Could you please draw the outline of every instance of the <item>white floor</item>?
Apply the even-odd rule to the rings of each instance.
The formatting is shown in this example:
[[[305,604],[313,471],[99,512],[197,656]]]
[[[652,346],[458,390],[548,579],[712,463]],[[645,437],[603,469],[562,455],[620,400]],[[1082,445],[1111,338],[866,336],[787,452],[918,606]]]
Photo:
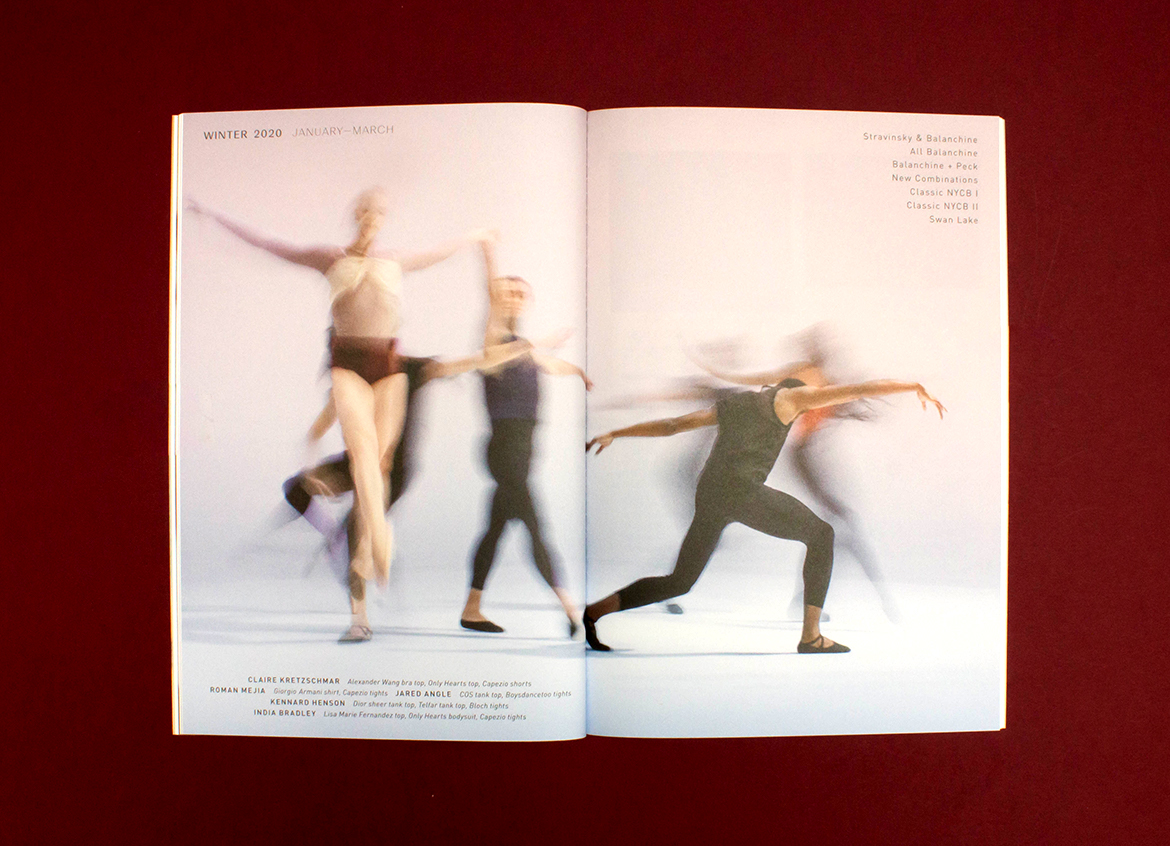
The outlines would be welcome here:
[[[1002,606],[994,592],[953,589],[892,586],[900,612],[898,625],[885,618],[878,602],[857,584],[830,594],[830,621],[822,623],[822,633],[851,647],[851,653],[838,655],[799,655],[796,650],[801,624],[756,591],[726,573],[705,575],[707,590],[679,598],[685,614],[672,616],[656,605],[606,617],[598,624],[599,637],[615,651],[589,654],[590,733],[626,736],[713,736],[788,735],[994,730],[1003,726],[1004,630]]]
[[[181,621],[181,730],[186,733],[434,739],[530,740],[580,737],[585,729],[583,644],[569,639],[566,619],[549,590],[537,591],[525,573],[516,574],[520,590],[508,591],[508,578],[501,578],[489,595],[502,598],[485,606],[508,631],[493,636],[461,630],[462,585],[438,602],[431,591],[412,592],[397,579],[386,592],[369,591],[373,640],[355,645],[336,642],[349,623],[345,589],[323,567],[307,575],[221,579],[211,583],[184,585]],[[403,690],[425,693],[418,697],[403,695]],[[451,695],[430,700],[433,691]]]
[[[180,638],[182,732],[190,733],[516,740],[568,738],[584,733],[588,665],[589,733],[634,736],[730,736],[992,730],[1002,727],[1004,716],[1004,611],[997,592],[970,589],[890,585],[901,615],[896,625],[885,617],[871,587],[862,579],[835,578],[823,631],[853,648],[847,655],[804,656],[795,652],[800,626],[786,611],[791,584],[748,565],[712,568],[692,593],[680,598],[682,616],[654,606],[606,617],[598,633],[615,651],[583,655],[582,645],[569,640],[564,617],[547,587],[517,561],[498,568],[486,593],[484,611],[508,630],[500,635],[467,633],[458,626],[465,574],[459,566],[448,571],[399,568],[385,593],[370,593],[374,639],[364,644],[338,644],[337,637],[348,625],[344,588],[323,563],[306,574],[304,557],[298,566],[250,566],[244,575],[183,584]],[[402,690],[451,692],[436,703],[400,694]],[[380,704],[368,705],[371,689],[382,689]]]

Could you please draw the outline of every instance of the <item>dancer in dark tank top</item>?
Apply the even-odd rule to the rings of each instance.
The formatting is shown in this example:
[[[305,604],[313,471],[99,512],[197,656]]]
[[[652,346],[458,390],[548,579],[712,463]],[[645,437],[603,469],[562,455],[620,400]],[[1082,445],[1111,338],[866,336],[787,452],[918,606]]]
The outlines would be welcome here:
[[[764,485],[795,420],[804,412],[867,398],[914,391],[925,410],[928,402],[942,415],[946,409],[918,383],[883,380],[853,385],[812,387],[797,379],[786,379],[758,392],[739,392],[708,409],[680,417],[658,420],[618,429],[592,439],[585,448],[601,452],[617,438],[667,436],[707,426],[718,426],[717,438],[698,482],[695,498],[695,516],[685,536],[673,571],[668,575],[643,578],[586,607],[583,619],[587,641],[593,650],[610,651],[598,638],[595,624],[603,616],[676,597],[690,591],[715,551],[723,529],[735,521],[773,537],[801,541],[806,547],[803,575],[805,602],[801,637],[796,650],[804,654],[848,652],[848,648],[825,637],[820,631],[821,612],[828,589],[833,564],[833,529],[794,497]]]
[[[579,367],[549,356],[529,352],[498,368],[484,372],[484,396],[492,431],[486,449],[486,464],[496,486],[492,495],[487,527],[473,554],[470,590],[459,621],[462,628],[485,633],[500,633],[505,630],[482,614],[481,599],[503,531],[510,520],[519,520],[529,532],[533,562],[541,576],[556,594],[568,619],[570,636],[576,635],[579,625],[579,614],[562,582],[558,566],[544,536],[537,511],[528,483],[538,411],[540,374],[578,376],[589,390],[593,384]],[[518,320],[526,309],[531,296],[530,285],[519,277],[497,275],[494,243],[481,243],[488,278],[489,312],[484,345],[515,343]]]

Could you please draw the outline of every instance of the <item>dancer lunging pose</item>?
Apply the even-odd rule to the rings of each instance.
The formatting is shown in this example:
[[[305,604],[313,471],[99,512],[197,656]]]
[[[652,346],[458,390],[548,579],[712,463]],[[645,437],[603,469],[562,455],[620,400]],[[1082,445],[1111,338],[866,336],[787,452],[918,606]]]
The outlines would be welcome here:
[[[391,465],[405,411],[407,385],[396,349],[402,276],[406,272],[426,268],[453,255],[459,248],[493,236],[481,231],[426,252],[401,254],[375,250],[374,240],[385,220],[387,200],[381,189],[371,189],[359,195],[353,212],[358,234],[347,246],[297,247],[264,236],[226,217],[188,200],[187,209],[210,217],[240,239],[279,258],[320,271],[329,282],[331,306],[330,371],[333,397],[353,475],[358,515],[358,541],[354,569],[361,579],[375,578],[382,583],[386,582],[391,554],[391,536],[382,512],[385,498],[384,472]]]
[[[464,629],[497,634],[504,629],[486,618],[481,611],[481,599],[502,533],[509,520],[521,520],[530,535],[532,556],[539,573],[556,594],[569,620],[570,636],[577,634],[579,616],[562,582],[555,561],[543,537],[536,508],[528,484],[539,396],[539,373],[579,376],[589,391],[593,384],[579,367],[547,355],[529,354],[484,374],[485,399],[492,429],[485,457],[496,488],[492,496],[488,526],[473,556],[471,587],[459,622]],[[486,346],[517,341],[517,325],[531,298],[528,283],[519,277],[498,277],[493,244],[485,240],[481,244],[488,275],[489,311],[485,342]]]
[[[897,622],[900,617],[894,598],[887,587],[881,567],[861,528],[861,521],[839,493],[824,456],[832,447],[831,429],[833,423],[848,419],[863,421],[873,419],[874,411],[866,400],[834,406],[815,409],[803,414],[795,423],[788,442],[788,450],[793,468],[816,506],[834,526],[837,546],[850,554],[857,562],[877,593],[884,612],[891,622]],[[825,324],[816,324],[797,335],[804,358],[803,362],[777,370],[751,374],[744,374],[716,368],[694,357],[696,363],[714,377],[741,386],[759,387],[774,384],[786,377],[796,378],[812,386],[821,386],[833,383],[833,363]],[[800,614],[803,604],[803,587],[798,579],[789,608],[789,614]],[[829,620],[826,612],[821,622]]]
[[[946,409],[918,383],[884,380],[852,385],[811,387],[796,379],[788,379],[758,392],[740,392],[708,409],[679,417],[643,423],[602,434],[585,445],[600,453],[617,438],[666,436],[706,426],[718,426],[717,438],[697,485],[695,516],[685,536],[673,571],[669,575],[643,578],[585,608],[584,623],[587,642],[595,650],[606,651],[610,649],[597,638],[596,623],[602,616],[683,595],[695,584],[713,554],[724,528],[734,521],[774,537],[799,541],[807,545],[803,571],[805,605],[801,637],[796,650],[801,653],[848,652],[848,648],[821,635],[819,624],[833,563],[833,528],[793,497],[764,485],[796,417],[813,409],[834,406],[864,398],[914,391],[925,409],[928,402],[942,415]]]

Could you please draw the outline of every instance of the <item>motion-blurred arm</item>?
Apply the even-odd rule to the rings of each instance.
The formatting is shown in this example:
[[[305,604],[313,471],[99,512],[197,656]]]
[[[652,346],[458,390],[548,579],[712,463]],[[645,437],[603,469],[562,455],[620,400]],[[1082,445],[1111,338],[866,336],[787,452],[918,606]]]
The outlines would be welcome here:
[[[596,445],[598,454],[611,444],[615,438],[644,437],[663,437],[718,424],[718,420],[715,406],[704,410],[681,416],[646,422],[615,430],[596,437],[589,441],[586,446],[587,451]]]
[[[858,384],[817,387],[806,386],[784,389],[777,392],[774,402],[774,410],[778,419],[785,424],[791,423],[799,414],[812,409],[839,405],[861,399],[881,397],[900,393],[915,392],[925,411],[928,402],[935,407],[941,419],[946,409],[938,400],[928,393],[921,384],[894,380],[876,380]]]

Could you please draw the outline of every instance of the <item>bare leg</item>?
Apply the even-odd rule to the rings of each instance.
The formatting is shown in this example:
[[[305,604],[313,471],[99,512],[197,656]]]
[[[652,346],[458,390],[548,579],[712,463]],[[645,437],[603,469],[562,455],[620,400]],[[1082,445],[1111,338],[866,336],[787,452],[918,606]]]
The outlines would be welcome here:
[[[569,621],[570,627],[570,636],[575,637],[581,621],[581,617],[569,593],[566,589],[557,586],[554,590]]]
[[[476,622],[484,622],[488,619],[483,616],[480,608],[482,595],[482,590],[474,588],[470,588],[468,596],[461,616],[461,620]]]
[[[331,371],[334,398],[345,444],[349,454],[354,485],[358,540],[353,565],[355,572],[365,580],[377,576],[384,582],[388,571],[389,541],[383,509],[386,494],[381,466],[380,434],[378,428],[377,391],[355,373],[335,366]],[[382,415],[385,420],[387,438],[393,415]],[[396,376],[380,381],[379,385],[392,382],[400,377]],[[405,376],[401,375],[401,383],[405,387]],[[393,396],[388,390],[383,396]]]
[[[385,548],[380,554],[375,543],[373,554],[375,573],[379,582],[383,584],[387,581],[393,546],[393,529],[384,516],[389,502],[390,491],[384,483],[392,464],[404,424],[408,390],[406,373],[400,373],[378,381],[374,386],[374,419],[378,445],[381,515],[380,524],[385,527]]]
[[[351,616],[351,624],[348,630],[338,639],[342,643],[364,642],[370,639],[372,635],[366,608],[365,587],[365,581],[356,571],[351,568],[348,575],[350,590]]]

